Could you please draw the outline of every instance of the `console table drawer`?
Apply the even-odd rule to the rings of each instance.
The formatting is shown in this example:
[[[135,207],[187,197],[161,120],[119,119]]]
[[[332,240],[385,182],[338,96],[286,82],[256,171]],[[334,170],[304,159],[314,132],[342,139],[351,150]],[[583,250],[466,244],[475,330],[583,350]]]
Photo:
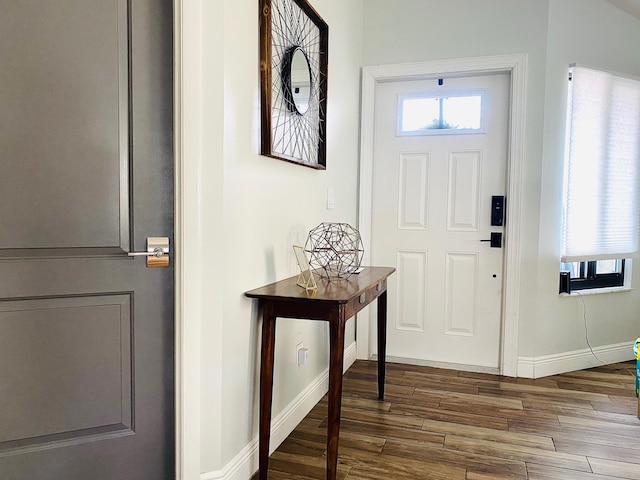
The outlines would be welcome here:
[[[349,318],[357,313],[372,302],[374,300],[382,293],[386,291],[386,278],[377,283],[372,285],[363,292],[362,294],[351,299],[346,306],[346,316]]]

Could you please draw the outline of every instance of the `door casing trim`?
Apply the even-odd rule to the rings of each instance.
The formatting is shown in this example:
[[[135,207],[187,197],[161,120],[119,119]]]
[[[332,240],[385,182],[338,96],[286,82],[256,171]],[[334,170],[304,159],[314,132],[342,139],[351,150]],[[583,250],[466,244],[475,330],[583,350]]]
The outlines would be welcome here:
[[[440,75],[468,75],[499,72],[510,73],[511,81],[510,95],[507,170],[507,221],[505,227],[503,287],[500,353],[500,374],[517,377],[519,304],[520,294],[522,193],[524,154],[524,138],[527,54],[522,53],[386,65],[364,66],[362,72],[361,137],[358,226],[364,245],[372,245],[373,163],[376,87],[383,82],[428,78]],[[356,331],[357,359],[370,359],[373,350],[372,323],[375,319],[374,311],[358,315]],[[365,251],[363,264],[370,264],[370,249]]]
[[[198,169],[201,158],[201,88],[202,68],[200,59],[202,52],[202,33],[199,27],[202,14],[201,2],[190,2],[183,0],[173,0],[174,78],[174,210],[175,214],[173,259],[175,274],[175,480],[194,480],[200,478],[201,462],[201,329],[200,300],[202,296],[200,284],[201,273],[197,259],[202,246],[197,235],[199,231],[198,224],[202,212],[198,197],[199,193]]]

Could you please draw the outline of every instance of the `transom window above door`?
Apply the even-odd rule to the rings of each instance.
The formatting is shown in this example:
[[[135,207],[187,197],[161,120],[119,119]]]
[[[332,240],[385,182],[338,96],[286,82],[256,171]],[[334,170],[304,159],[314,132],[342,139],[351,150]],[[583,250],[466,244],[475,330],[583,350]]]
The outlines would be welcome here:
[[[484,117],[483,113],[484,91],[451,91],[439,92],[424,92],[402,95],[398,95],[398,123],[397,132],[398,136],[457,134],[484,133]]]

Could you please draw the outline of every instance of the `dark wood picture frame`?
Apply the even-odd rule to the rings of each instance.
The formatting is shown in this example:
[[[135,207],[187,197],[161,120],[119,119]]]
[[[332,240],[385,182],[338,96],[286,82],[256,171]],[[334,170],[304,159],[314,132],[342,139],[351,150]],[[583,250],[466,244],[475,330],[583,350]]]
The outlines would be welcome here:
[[[260,74],[261,96],[261,154],[316,169],[326,170],[326,129],[328,50],[328,26],[320,16],[306,0],[260,0]],[[308,67],[309,88],[308,101],[302,109],[297,107],[294,99],[291,70],[295,55],[305,59]]]

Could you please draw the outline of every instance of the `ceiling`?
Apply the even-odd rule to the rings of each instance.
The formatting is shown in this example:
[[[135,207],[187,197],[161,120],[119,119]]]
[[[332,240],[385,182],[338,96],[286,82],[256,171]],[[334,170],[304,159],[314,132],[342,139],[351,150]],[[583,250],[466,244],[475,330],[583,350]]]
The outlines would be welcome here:
[[[606,0],[610,3],[614,5],[629,14],[639,19],[640,19],[640,0]]]

